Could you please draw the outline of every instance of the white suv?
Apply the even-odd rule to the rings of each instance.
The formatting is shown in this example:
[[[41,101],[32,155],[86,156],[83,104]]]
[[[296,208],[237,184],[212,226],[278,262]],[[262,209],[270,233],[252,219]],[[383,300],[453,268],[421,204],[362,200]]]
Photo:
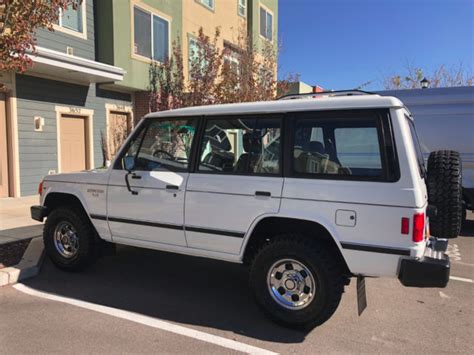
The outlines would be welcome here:
[[[32,218],[42,221],[47,217],[44,229],[44,243],[51,260],[61,269],[78,270],[91,263],[106,244],[115,243],[248,264],[250,269],[250,283],[258,303],[266,314],[280,323],[295,327],[310,327],[324,323],[335,311],[350,277],[358,277],[360,312],[364,306],[364,277],[398,277],[403,285],[421,287],[445,287],[449,278],[450,263],[445,253],[447,241],[429,236],[428,217],[444,219],[436,214],[436,207],[428,206],[427,178],[410,113],[398,99],[359,92],[332,92],[305,99],[195,107],[148,114],[139,124],[123,146],[110,168],[97,170],[47,176],[40,185],[41,206],[32,206]],[[456,167],[456,153],[440,152],[434,159],[438,169],[435,179],[446,179],[455,191],[455,179],[460,187],[460,167]],[[451,201],[450,209],[442,208],[447,213],[458,214],[455,192],[443,190],[444,196]]]

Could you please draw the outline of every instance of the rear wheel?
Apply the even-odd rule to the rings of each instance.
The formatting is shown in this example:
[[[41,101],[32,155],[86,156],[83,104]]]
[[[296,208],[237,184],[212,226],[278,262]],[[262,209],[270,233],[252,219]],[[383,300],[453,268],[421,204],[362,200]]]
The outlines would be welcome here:
[[[257,252],[251,267],[250,282],[257,302],[266,315],[282,325],[294,328],[311,328],[323,323],[332,316],[339,304],[344,288],[345,278],[338,260],[324,244],[297,234],[278,236],[272,240]]]
[[[459,235],[461,228],[463,216],[462,187],[462,172],[461,161],[459,153],[454,151],[437,151],[431,153],[428,160],[428,197],[429,203],[437,207],[437,215],[430,218],[430,233],[436,237],[445,238],[455,238]]]
[[[54,264],[61,269],[73,271],[81,270],[92,263],[95,259],[97,255],[96,240],[97,240],[94,228],[83,211],[79,208],[75,206],[64,206],[54,210],[49,214],[45,224],[43,236],[46,251]]]

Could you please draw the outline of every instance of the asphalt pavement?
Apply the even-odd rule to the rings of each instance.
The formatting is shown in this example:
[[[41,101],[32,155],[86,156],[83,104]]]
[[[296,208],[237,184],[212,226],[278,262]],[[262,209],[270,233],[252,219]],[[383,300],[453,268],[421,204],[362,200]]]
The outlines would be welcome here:
[[[472,353],[474,346],[474,283],[468,281],[474,279],[474,219],[472,215],[462,236],[450,242],[449,251],[452,262],[451,274],[453,278],[446,289],[429,289],[405,288],[395,279],[366,279],[368,307],[361,317],[357,316],[355,280],[347,287],[341,303],[334,316],[325,324],[308,332],[290,330],[276,325],[265,318],[254,303],[248,285],[246,269],[240,265],[211,260],[128,247],[119,247],[116,255],[103,258],[85,272],[69,273],[58,270],[47,259],[39,276],[24,283],[28,288],[44,294],[51,294],[92,306],[88,309],[81,306],[26,294],[12,287],[0,287],[0,353],[46,353],[57,352],[80,353],[223,353],[240,352],[235,348],[219,345],[220,340],[232,340],[237,344],[280,353],[421,353]],[[132,320],[134,316],[153,320],[140,323]],[[131,315],[129,320],[119,315],[123,313]],[[179,326],[176,331],[164,330],[174,326]],[[101,312],[94,309],[102,307],[108,311]],[[157,329],[152,321],[161,322]],[[209,340],[201,334],[208,334],[213,340]],[[199,336],[192,336],[194,330]]]

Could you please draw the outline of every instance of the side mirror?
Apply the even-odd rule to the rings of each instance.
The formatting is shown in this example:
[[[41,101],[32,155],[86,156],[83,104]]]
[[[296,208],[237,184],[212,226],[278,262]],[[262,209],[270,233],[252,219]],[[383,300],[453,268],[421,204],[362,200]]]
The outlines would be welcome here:
[[[125,170],[129,171],[129,172],[133,170],[135,166],[135,157],[133,156],[126,156],[124,159],[124,166]]]

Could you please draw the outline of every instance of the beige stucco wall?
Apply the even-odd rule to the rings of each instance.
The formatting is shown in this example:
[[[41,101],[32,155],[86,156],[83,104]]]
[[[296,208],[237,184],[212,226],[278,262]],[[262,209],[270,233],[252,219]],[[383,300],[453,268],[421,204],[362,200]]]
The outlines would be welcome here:
[[[225,40],[235,44],[238,42],[239,31],[247,32],[247,19],[238,14],[238,0],[219,0],[215,1],[214,11],[194,0],[183,0],[183,26],[181,42],[182,42],[185,78],[188,78],[189,48],[188,41],[190,36],[197,36],[200,27],[202,27],[205,34],[213,38],[216,27],[220,27],[221,33],[218,43],[219,49],[222,49]]]

